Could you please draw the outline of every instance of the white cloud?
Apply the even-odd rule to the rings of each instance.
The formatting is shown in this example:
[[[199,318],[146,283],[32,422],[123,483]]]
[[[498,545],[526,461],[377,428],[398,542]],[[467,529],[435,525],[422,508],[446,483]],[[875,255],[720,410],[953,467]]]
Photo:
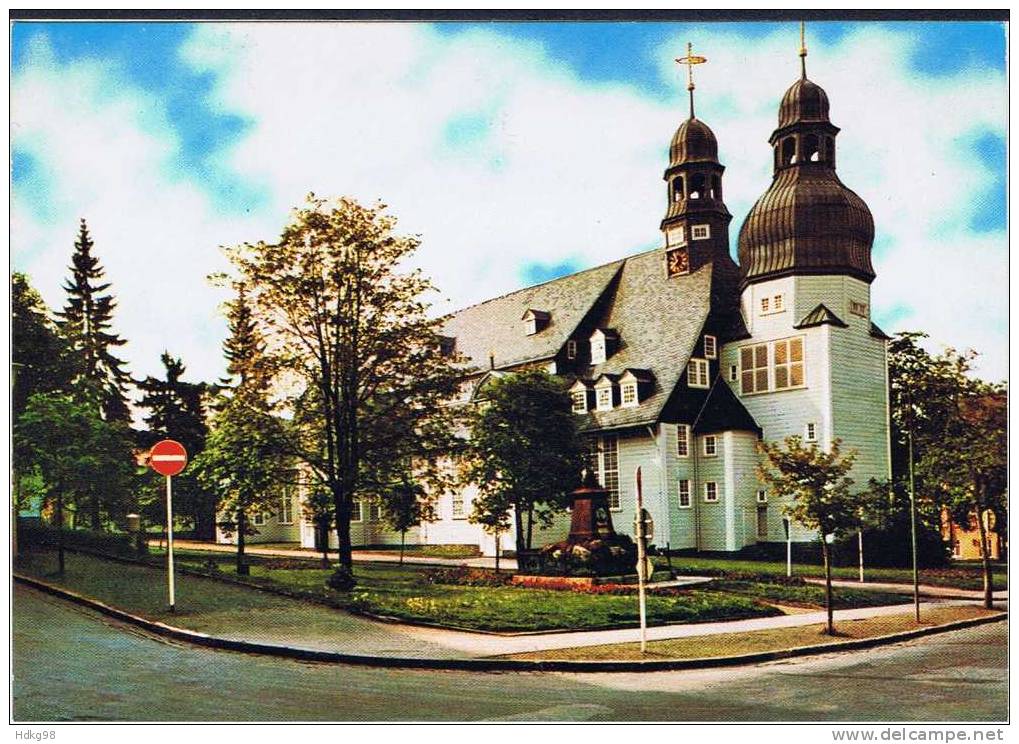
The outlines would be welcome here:
[[[219,154],[220,164],[270,191],[267,205],[245,221],[216,214],[198,184],[174,179],[166,166],[178,146],[161,107],[105,69],[86,65],[57,66],[42,53],[15,78],[12,93],[16,142],[35,143],[55,181],[58,219],[37,219],[16,193],[14,203],[16,264],[30,269],[51,303],[61,302],[56,285],[67,262],[77,213],[87,215],[121,304],[118,326],[131,341],[135,372],[154,372],[165,337],[182,339],[170,346],[200,377],[218,376],[222,322],[215,318],[216,294],[205,287],[203,277],[222,263],[215,246],[276,235],[288,212],[308,191],[388,201],[405,231],[423,234],[419,260],[450,299],[447,309],[516,288],[523,263],[579,257],[590,266],[655,245],[665,200],[662,178],[669,137],[687,110],[683,90],[664,102],[625,85],[587,84],[537,46],[481,30],[449,38],[416,24],[200,24],[182,51],[183,60],[216,80],[210,105],[253,122],[235,146]],[[828,90],[839,135],[839,174],[870,204],[886,254],[878,257],[874,299],[878,310],[902,304],[914,309],[903,327],[927,329],[940,342],[982,349],[986,374],[1004,376],[1004,237],[965,230],[974,198],[992,178],[961,143],[978,129],[1004,133],[1004,84],[1001,75],[974,69],[934,81],[908,72],[908,37],[865,29],[809,56],[809,75]],[[781,94],[798,74],[794,31],[749,42],[712,25],[689,30],[711,61],[698,69],[698,113],[719,135],[735,247],[741,217],[771,181],[768,143]],[[686,32],[655,53],[669,79],[678,78],[670,60],[684,47]],[[173,250],[186,260],[172,271],[162,261]],[[142,281],[158,266],[158,279]]]

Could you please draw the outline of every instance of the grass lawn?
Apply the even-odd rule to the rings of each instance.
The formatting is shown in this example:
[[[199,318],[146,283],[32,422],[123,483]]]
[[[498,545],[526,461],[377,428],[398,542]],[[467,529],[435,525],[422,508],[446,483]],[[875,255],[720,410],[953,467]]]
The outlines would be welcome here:
[[[563,649],[508,655],[504,658],[548,660],[618,660],[702,658],[754,653],[830,643],[835,646],[842,642],[891,634],[955,621],[992,615],[998,612],[974,606],[947,606],[928,609],[922,614],[922,626],[917,626],[911,613],[858,620],[836,622],[838,636],[833,638],[822,633],[824,625],[816,625],[655,641],[647,643],[647,654],[641,655],[639,643],[617,644]]]
[[[712,587],[726,592],[759,598],[782,605],[814,608],[825,605],[825,587],[816,585],[794,586],[775,583],[723,580],[713,582]],[[845,609],[911,603],[912,595],[890,593],[871,590],[839,587],[833,587],[833,604],[835,609]]]
[[[359,584],[351,594],[336,592],[323,585],[331,569],[322,569],[314,562],[277,561],[251,558],[251,581],[308,592],[339,607],[398,618],[473,629],[517,631],[532,630],[585,629],[637,623],[636,596],[595,595],[564,591],[548,591],[510,587],[474,587],[429,584],[422,569],[384,564],[356,564],[355,571]],[[165,585],[153,569],[110,562],[81,554],[68,553],[68,571],[63,578],[54,576],[55,553],[31,552],[18,562],[18,569],[108,603],[157,619],[177,622],[186,617],[189,628],[211,632],[200,620],[223,613],[257,625],[259,610],[295,601],[227,584],[183,575],[178,577],[179,613],[170,616],[165,610]],[[782,611],[744,595],[693,588],[677,596],[652,596],[648,598],[648,620],[653,623],[685,623],[777,615]],[[232,554],[176,551],[178,564],[199,567],[212,560],[231,576]],[[333,612],[328,607],[314,606],[315,623],[320,622],[319,614]]]
[[[758,561],[673,556],[671,560],[672,568],[681,574],[723,576],[727,573],[755,574],[785,576],[786,566],[785,561]],[[944,568],[921,569],[919,575],[921,584],[978,590],[982,588],[982,568],[979,562],[963,562]],[[865,579],[871,582],[912,583],[912,569],[892,568],[865,568]],[[792,570],[794,576],[823,578],[823,569],[820,565],[794,564]],[[995,590],[1007,590],[1007,564],[997,563],[992,566]],[[858,567],[834,567],[832,578],[846,580],[858,580]],[[654,559],[656,565],[665,566],[667,559],[657,555]]]

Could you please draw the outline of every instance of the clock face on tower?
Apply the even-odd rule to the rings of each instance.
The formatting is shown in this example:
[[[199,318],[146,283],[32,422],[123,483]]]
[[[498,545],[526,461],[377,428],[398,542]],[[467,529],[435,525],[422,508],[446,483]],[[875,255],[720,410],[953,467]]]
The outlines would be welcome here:
[[[689,260],[687,248],[683,246],[669,250],[666,255],[667,267],[667,273],[669,277],[685,274],[689,272]]]

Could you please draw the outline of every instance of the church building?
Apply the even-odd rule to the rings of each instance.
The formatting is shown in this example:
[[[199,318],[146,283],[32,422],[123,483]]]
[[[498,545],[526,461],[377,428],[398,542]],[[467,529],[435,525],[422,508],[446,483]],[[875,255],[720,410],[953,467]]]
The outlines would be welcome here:
[[[450,315],[442,332],[476,372],[465,384],[463,403],[482,398],[487,380],[535,365],[566,378],[592,469],[609,493],[616,529],[632,534],[636,467],[642,468],[644,501],[656,524],[654,544],[673,548],[733,553],[758,544],[786,541],[782,508],[788,496],[767,491],[758,478],[758,440],[778,441],[795,434],[824,448],[837,438],[858,455],[851,474],[858,488],[890,476],[886,335],[871,321],[873,219],[867,205],[836,175],[838,127],[830,121],[828,94],[806,76],[806,49],[801,47],[801,75],[781,97],[777,127],[769,137],[774,177],[739,229],[738,264],[730,257],[730,213],[724,201],[724,170],[714,133],[694,112],[692,65],[705,60],[688,52],[690,111],[672,138],[664,174],[665,209],[658,248],[498,297]],[[486,555],[494,553],[494,540],[468,521],[473,491],[443,494],[436,519],[408,535],[409,543],[478,544]],[[356,545],[399,542],[376,521],[378,513],[362,507],[352,530]],[[565,517],[553,528],[535,533],[535,546],[563,538],[569,522]],[[304,524],[299,531],[303,545],[314,546],[314,529]],[[793,524],[792,540],[807,541],[817,537]]]

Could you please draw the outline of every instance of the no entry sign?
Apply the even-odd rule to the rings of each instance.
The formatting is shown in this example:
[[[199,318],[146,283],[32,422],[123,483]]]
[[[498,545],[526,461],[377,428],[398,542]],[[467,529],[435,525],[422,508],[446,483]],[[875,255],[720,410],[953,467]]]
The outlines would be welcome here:
[[[150,451],[150,466],[158,473],[165,476],[173,476],[179,473],[187,466],[187,455],[184,447],[178,441],[168,439],[161,441],[154,445]]]

